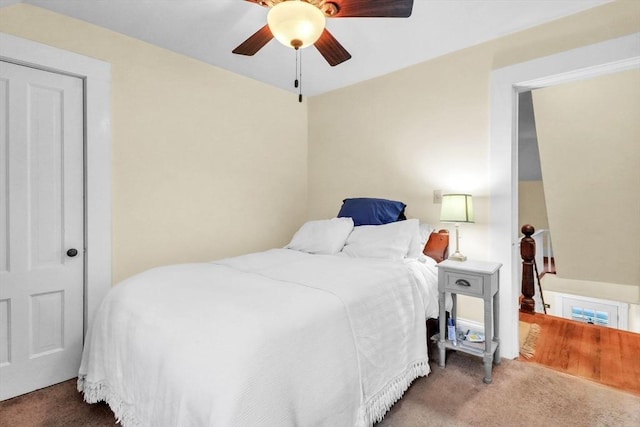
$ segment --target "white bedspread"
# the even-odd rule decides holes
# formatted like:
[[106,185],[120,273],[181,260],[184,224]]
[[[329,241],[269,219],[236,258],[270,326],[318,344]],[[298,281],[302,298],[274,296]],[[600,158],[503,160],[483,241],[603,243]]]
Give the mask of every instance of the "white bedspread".
[[88,402],[107,401],[124,426],[367,426],[377,422],[404,392],[413,379],[428,374],[425,316],[437,317],[437,285],[434,272],[418,261],[398,262],[308,254],[283,248],[209,263],[177,265],[153,269],[133,277],[114,287],[105,299],[88,334],[77,384]]

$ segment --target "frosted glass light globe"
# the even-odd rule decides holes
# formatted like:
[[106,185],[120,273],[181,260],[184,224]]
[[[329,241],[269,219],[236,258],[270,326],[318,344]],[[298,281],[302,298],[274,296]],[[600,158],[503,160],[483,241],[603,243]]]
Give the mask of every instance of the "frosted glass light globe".
[[306,47],[315,43],[321,35],[325,26],[325,17],[323,12],[316,7],[304,1],[296,0],[288,0],[277,4],[270,9],[267,18],[267,23],[274,37],[284,45],[290,47],[297,49]]

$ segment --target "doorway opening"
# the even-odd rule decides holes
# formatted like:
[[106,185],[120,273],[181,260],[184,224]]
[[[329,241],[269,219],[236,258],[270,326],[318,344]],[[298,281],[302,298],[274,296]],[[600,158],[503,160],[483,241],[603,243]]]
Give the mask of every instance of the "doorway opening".
[[491,192],[490,211],[490,258],[503,264],[500,294],[500,317],[506,320],[499,325],[503,357],[516,358],[518,354],[518,332],[517,328],[519,308],[517,304],[520,293],[520,276],[521,264],[517,229],[518,217],[517,113],[519,93],[562,83],[629,69],[640,66],[640,33],[626,36],[500,69],[493,71],[491,78],[490,169]]

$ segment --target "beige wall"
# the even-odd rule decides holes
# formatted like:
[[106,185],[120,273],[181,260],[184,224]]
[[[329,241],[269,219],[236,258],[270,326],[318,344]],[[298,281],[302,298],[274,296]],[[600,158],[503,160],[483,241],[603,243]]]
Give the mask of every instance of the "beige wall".
[[520,181],[518,185],[518,214],[519,218],[518,225],[530,224],[534,226],[536,230],[545,229],[549,229],[543,181]]
[[311,98],[309,102],[309,165],[310,217],[317,218],[335,215],[343,198],[358,195],[388,197],[403,200],[408,204],[407,214],[432,223],[438,223],[439,206],[433,203],[432,190],[471,192],[476,206],[476,225],[463,226],[468,240],[482,239],[483,243],[466,242],[478,257],[486,252],[486,227],[488,211],[488,191],[489,77],[494,69],[639,31],[640,3],[623,1],[605,5],[580,14],[460,51],[390,74],[339,90]]
[[[181,262],[204,261],[284,245],[306,216],[307,190],[306,108],[293,101],[289,93],[99,27],[28,5],[17,5],[0,9],[0,31],[106,61],[111,64],[113,267],[114,282],[153,266]],[[278,115],[264,113],[279,110]]]
[[[335,215],[343,197],[370,196],[392,198],[407,203],[407,215],[438,226],[440,205],[433,205],[433,190],[441,189],[445,192],[468,192],[473,194],[476,224],[461,225],[461,251],[468,255],[481,256],[483,245],[475,243],[487,239],[488,191],[487,147],[488,119],[487,107],[489,92],[487,73],[479,70],[490,68],[490,60],[479,51],[471,49],[451,55],[373,80],[311,99],[309,105],[309,155],[310,217],[323,217]],[[449,229],[451,224],[441,224]]]
[[640,286],[640,70],[637,69],[533,91],[533,102],[550,227],[552,235],[558,277],[634,285]]
[[[108,61],[112,66],[114,278],[118,280],[151,266],[175,262],[205,260],[284,244],[305,218],[324,218],[335,215],[344,197],[367,195],[399,199],[408,203],[408,215],[438,225],[439,206],[432,203],[432,190],[467,191],[474,195],[476,223],[462,226],[461,252],[475,258],[485,258],[488,246],[488,193],[489,73],[494,69],[639,31],[640,1],[618,1],[582,13],[411,67],[396,73],[310,99],[307,112],[285,92],[97,27],[24,4],[0,9],[0,30],[5,32]],[[263,112],[277,109],[285,114],[267,115]]]
[[[309,213],[312,218],[334,216],[343,198],[357,195],[385,197],[401,200],[408,204],[407,214],[438,226],[439,206],[433,203],[432,190],[438,189],[473,193],[476,206],[476,223],[462,225],[461,251],[472,258],[485,259],[488,252],[489,140],[490,75],[492,70],[559,52],[640,31],[640,2],[619,1],[509,36],[460,51],[378,78],[313,98],[309,102]],[[462,317],[482,321],[482,305],[464,302],[460,311]]]

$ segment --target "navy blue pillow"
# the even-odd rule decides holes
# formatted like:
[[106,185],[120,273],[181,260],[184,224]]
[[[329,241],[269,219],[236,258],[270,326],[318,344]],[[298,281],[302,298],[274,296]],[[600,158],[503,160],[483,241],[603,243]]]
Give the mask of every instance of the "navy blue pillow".
[[355,226],[364,225],[381,225],[406,219],[404,212],[406,205],[401,202],[383,199],[373,198],[351,198],[343,200],[343,204],[337,216],[340,217],[352,217]]

